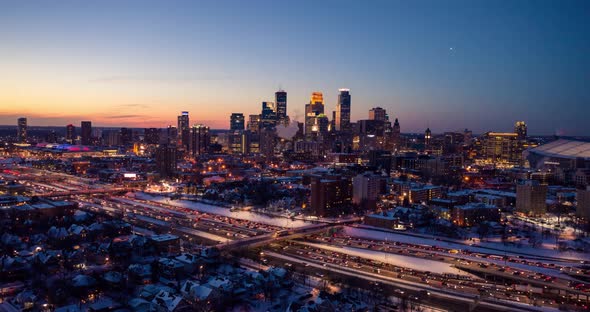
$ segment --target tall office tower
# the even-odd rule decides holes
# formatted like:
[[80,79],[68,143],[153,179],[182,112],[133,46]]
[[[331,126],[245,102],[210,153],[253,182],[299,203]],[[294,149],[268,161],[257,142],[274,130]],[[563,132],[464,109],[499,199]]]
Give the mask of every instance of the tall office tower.
[[249,116],[249,120],[247,126],[248,130],[254,133],[258,133],[258,132],[260,128],[261,116],[260,114],[252,114],[250,115]]
[[238,130],[233,130],[228,133],[228,148],[231,154],[246,154],[250,153],[250,142],[252,135],[252,133],[248,131]]
[[158,171],[162,177],[170,177],[176,174],[176,169],[177,165],[176,150],[176,145],[171,145],[165,144],[160,146],[159,146],[156,152],[156,162]]
[[81,144],[84,145],[91,145],[92,143],[92,128],[91,121],[82,121],[81,124]]
[[280,90],[276,92],[275,93],[276,116],[278,123],[282,124],[286,126],[288,125],[290,121],[288,116],[287,115],[287,92],[283,90]]
[[20,143],[26,143],[27,139],[27,118],[23,117],[17,119],[17,141]]
[[547,192],[548,188],[547,185],[540,184],[539,181],[533,180],[528,180],[523,183],[516,186],[516,210],[527,215],[540,216],[545,214],[547,209],[546,200]]
[[72,144],[75,142],[75,135],[76,137],[75,126],[72,124],[70,124],[66,126],[66,134],[65,138],[67,143]]
[[172,125],[169,125],[166,130],[166,138],[164,141],[165,143],[170,144],[177,144],[178,130],[177,128]]
[[527,136],[527,126],[525,122],[523,121],[517,121],[515,124],[514,129],[514,133],[518,134],[517,135],[517,139],[520,140],[525,140]]
[[431,130],[428,127],[425,132],[424,139],[425,146],[429,146],[431,142],[432,136]]
[[133,136],[132,129],[126,128],[121,128],[120,131],[121,144],[124,145],[130,145],[133,141]]
[[380,107],[376,107],[369,110],[369,120],[379,120],[383,121],[387,120],[387,117],[386,110]]
[[516,133],[508,133],[486,132],[481,138],[481,155],[483,159],[492,164],[500,164],[517,165],[521,163],[522,159],[522,154],[520,150]]
[[189,114],[189,112],[187,111],[183,111],[178,117],[177,127],[178,131],[178,140],[181,146],[186,150],[188,150],[190,138]]
[[335,131],[352,132],[352,127],[350,122],[351,104],[351,97],[349,89],[339,89],[338,102],[336,106],[335,127]]
[[210,131],[209,127],[202,125],[193,125],[191,130],[190,151],[193,156],[206,154],[208,150],[210,143],[210,135],[209,131]]
[[245,128],[245,123],[244,114],[242,113],[232,113],[230,117],[230,130],[244,130]]
[[148,144],[154,145],[160,143],[160,129],[158,128],[148,128],[144,129],[144,142]]
[[[319,114],[315,119],[315,120],[317,124],[317,134],[322,136],[324,139],[327,138],[329,132],[329,128],[330,122],[328,118],[325,114]],[[314,128],[315,130],[315,125]]]
[[269,102],[262,102],[261,124],[261,128],[271,128],[276,126],[277,122],[277,115],[275,103]]
[[305,135],[309,136],[313,134],[313,126],[318,122],[314,119],[317,119],[318,115],[324,114],[324,107],[323,94],[320,92],[313,92],[309,104],[306,104],[305,109]]

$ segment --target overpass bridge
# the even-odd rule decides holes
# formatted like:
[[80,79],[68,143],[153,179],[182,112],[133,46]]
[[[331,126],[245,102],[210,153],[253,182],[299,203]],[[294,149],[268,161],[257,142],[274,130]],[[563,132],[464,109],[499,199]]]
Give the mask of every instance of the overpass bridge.
[[314,224],[293,229],[281,230],[274,233],[270,233],[232,241],[216,245],[215,248],[221,252],[227,252],[236,249],[240,249],[250,247],[255,247],[265,245],[274,242],[298,238],[302,236],[324,231],[330,228],[334,227],[334,225],[326,223],[322,223],[318,224]]

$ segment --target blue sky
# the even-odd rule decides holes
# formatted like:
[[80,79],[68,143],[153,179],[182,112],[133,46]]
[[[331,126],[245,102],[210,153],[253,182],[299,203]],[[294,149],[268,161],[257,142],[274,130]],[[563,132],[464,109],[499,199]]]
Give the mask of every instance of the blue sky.
[[289,115],[301,119],[304,106],[313,91],[323,91],[328,112],[335,108],[338,87],[351,88],[353,120],[367,118],[369,108],[379,106],[386,108],[390,116],[399,118],[404,132],[421,131],[428,126],[435,132],[470,128],[476,132],[510,130],[515,120],[527,120],[530,133],[590,135],[590,89],[587,85],[590,77],[590,2],[584,1],[95,1],[0,1],[0,124],[13,124],[17,115],[29,116],[31,124],[64,124],[89,118],[99,125],[164,126],[175,121],[175,116],[182,110],[191,111],[191,121],[207,123],[215,128],[227,128],[230,112],[259,113],[262,101],[272,100],[274,91],[281,87],[287,91]]

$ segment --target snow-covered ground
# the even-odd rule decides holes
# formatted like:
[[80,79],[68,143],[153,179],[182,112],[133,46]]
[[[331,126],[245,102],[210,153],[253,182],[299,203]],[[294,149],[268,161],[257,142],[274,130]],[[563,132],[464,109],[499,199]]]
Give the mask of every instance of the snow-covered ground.
[[391,264],[397,266],[414,269],[420,271],[428,271],[441,274],[449,274],[466,275],[471,276],[470,274],[451,266],[451,264],[425,259],[394,254],[370,250],[351,247],[339,247],[320,244],[308,243],[301,243],[312,247],[346,254]]
[[[454,243],[446,241],[437,241],[425,235],[421,237],[395,233],[391,232],[386,232],[364,228],[344,227],[345,233],[350,236],[378,240],[398,241],[404,243],[415,244],[434,245],[444,248],[468,250],[472,252],[503,255],[520,254],[520,253],[533,255],[543,257],[561,258],[571,260],[590,260],[590,254],[581,253],[568,251],[569,252],[561,252],[557,250],[549,249],[533,248],[529,246],[525,246],[519,247],[511,245],[505,245],[500,242],[484,242],[478,243],[478,246],[469,246],[468,241],[458,241]],[[496,252],[489,249],[477,247],[479,246],[496,249]]]
[[152,201],[179,207],[192,209],[201,212],[209,213],[228,217],[236,219],[246,220],[259,223],[281,227],[294,228],[300,227],[312,224],[312,223],[301,220],[292,220],[288,218],[275,218],[268,216],[247,211],[231,211],[228,208],[190,201],[184,200],[170,200],[169,198],[162,196],[155,196],[139,192],[133,193],[135,198],[145,200]]

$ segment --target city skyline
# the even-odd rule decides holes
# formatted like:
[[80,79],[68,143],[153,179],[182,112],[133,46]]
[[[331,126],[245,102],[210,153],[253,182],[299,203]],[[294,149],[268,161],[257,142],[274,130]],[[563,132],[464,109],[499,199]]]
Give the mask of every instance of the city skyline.
[[312,91],[323,92],[327,116],[336,108],[339,88],[351,88],[351,120],[367,119],[369,108],[384,107],[392,119],[399,118],[403,132],[421,132],[428,127],[435,133],[468,128],[479,134],[488,131],[510,131],[516,120],[526,120],[533,134],[586,135],[590,129],[581,116],[588,115],[590,94],[584,84],[590,64],[585,56],[590,48],[585,32],[588,25],[583,13],[589,4],[580,1],[559,5],[548,2],[525,2],[476,4],[459,1],[444,4],[426,1],[409,4],[377,2],[369,6],[350,2],[338,2],[286,4],[260,1],[252,3],[229,2],[219,6],[178,1],[175,6],[155,3],[147,7],[138,2],[89,4],[70,3],[44,4],[2,3],[0,36],[5,46],[0,53],[0,124],[13,125],[18,117],[27,117],[30,126],[79,124],[84,120],[92,120],[94,126],[164,127],[175,122],[178,111],[191,111],[191,122],[205,124],[214,129],[228,129],[228,117],[232,112],[255,113],[263,101],[274,101],[274,91],[283,89],[289,93],[287,113],[292,119],[303,123],[305,106]]

